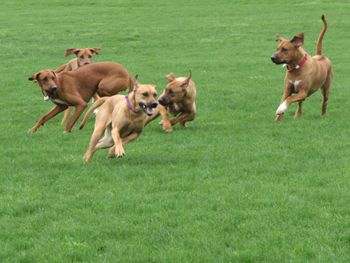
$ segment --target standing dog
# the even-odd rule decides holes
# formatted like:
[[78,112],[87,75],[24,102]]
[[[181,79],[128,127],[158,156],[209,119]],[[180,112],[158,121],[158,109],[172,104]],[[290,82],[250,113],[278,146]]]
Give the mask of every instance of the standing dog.
[[68,106],[75,106],[76,110],[67,124],[65,130],[67,132],[71,132],[72,128],[76,121],[87,106],[88,102],[97,91],[104,96],[111,96],[127,88],[132,89],[135,81],[129,74],[127,70],[122,65],[112,62],[100,62],[87,65],[74,71],[64,72],[56,74],[54,71],[48,70],[43,70],[36,73],[31,76],[28,79],[39,84],[44,95],[49,97],[55,104],[49,112],[41,117],[39,121],[28,131],[30,132],[34,132],[47,121],[59,113],[67,109]]
[[276,36],[276,40],[281,42],[278,46],[276,52],[271,58],[275,64],[286,64],[287,70],[284,82],[284,92],[282,98],[281,103],[276,112],[276,121],[280,120],[291,103],[298,102],[298,106],[295,113],[296,118],[300,117],[302,112],[302,103],[305,99],[316,91],[321,88],[323,97],[322,108],[322,115],[326,114],[327,102],[332,79],[332,68],[330,60],[322,54],[322,43],[323,37],[327,29],[327,23],[323,14],[321,18],[324,25],[318,39],[317,46],[316,55],[312,57],[306,53],[302,47],[304,40],[304,32],[294,36],[292,40],[288,40],[279,35]]
[[[96,101],[85,115],[80,127],[81,130],[85,124],[87,119],[95,109],[99,107],[99,110],[96,118],[94,131],[91,137],[89,145],[83,158],[85,161],[89,161],[97,149],[107,148],[111,147],[108,154],[110,158],[117,157],[122,158],[125,154],[123,145],[138,138],[144,128],[144,124],[146,117],[152,115],[157,106],[155,86],[149,85],[140,85],[136,84],[134,90],[126,96],[121,95],[117,95],[110,97],[103,97]],[[105,133],[104,137],[101,138],[103,133]]]
[[[70,48],[66,50],[64,55],[67,56],[74,54],[76,55],[76,58],[72,59],[72,60],[56,69],[55,72],[58,73],[65,71],[72,71],[77,69],[80,67],[93,63],[92,57],[94,53],[98,55],[101,50],[100,48]],[[72,107],[70,107],[64,112],[64,116],[61,122],[62,125],[67,123],[68,120],[72,110]],[[98,94],[94,94],[94,99],[98,98]],[[49,100],[49,98],[45,96],[45,100]]]
[[[191,79],[192,73],[190,70],[188,77],[180,77],[176,78],[174,73],[170,73],[166,76],[168,81],[168,83],[164,91],[161,95],[159,99],[159,104],[160,104],[154,114],[146,120],[146,124],[153,120],[160,115],[163,117],[161,122],[164,132],[172,132],[172,126],[179,122],[181,126],[186,127],[186,122],[194,120],[196,113],[196,106],[195,102],[196,96],[196,87],[194,81]],[[174,119],[170,120],[168,112],[172,114],[176,117]]]

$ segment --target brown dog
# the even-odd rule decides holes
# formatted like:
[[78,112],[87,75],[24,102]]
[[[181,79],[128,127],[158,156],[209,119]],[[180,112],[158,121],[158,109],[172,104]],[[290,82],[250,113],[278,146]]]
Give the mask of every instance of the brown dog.
[[68,106],[75,106],[76,110],[67,124],[65,130],[67,132],[71,132],[73,125],[87,106],[88,102],[97,91],[104,96],[111,96],[127,88],[131,89],[134,85],[135,80],[131,77],[126,69],[122,65],[111,62],[100,62],[87,65],[74,71],[64,72],[56,74],[54,71],[48,70],[42,70],[28,78],[30,80],[38,83],[44,95],[49,97],[55,104],[49,112],[40,118],[40,119],[28,132],[34,132],[47,121],[59,113],[67,109]]
[[[174,125],[179,122],[181,126],[186,127],[186,122],[194,120],[196,113],[196,106],[195,102],[196,96],[196,87],[194,81],[191,79],[192,73],[191,70],[188,77],[180,77],[176,78],[174,73],[170,73],[166,76],[169,82],[166,87],[164,91],[159,98],[159,104],[160,104],[154,114],[146,120],[146,124],[153,120],[160,115],[163,117],[161,122],[164,132],[171,132]],[[175,118],[170,120],[168,113],[172,113]]]
[[[70,48],[66,50],[64,56],[68,56],[74,53],[77,57],[71,60],[67,63],[61,66],[54,71],[57,73],[59,73],[63,71],[72,71],[77,69],[80,67],[93,63],[92,57],[94,53],[98,55],[101,50],[100,48]],[[61,125],[66,124],[71,114],[72,108],[73,107],[68,107],[68,108],[64,113],[64,117],[62,118]],[[98,99],[98,95],[96,93],[94,96],[94,100]],[[49,100],[49,98],[45,96],[44,100]]]
[[327,103],[330,88],[332,80],[332,68],[330,60],[326,57],[322,55],[322,40],[327,28],[327,23],[323,14],[321,19],[322,19],[324,25],[318,39],[316,55],[312,57],[306,53],[302,47],[304,40],[304,33],[294,36],[292,40],[287,40],[279,35],[276,36],[276,40],[281,42],[278,46],[276,52],[271,58],[275,64],[285,64],[287,68],[287,71],[284,82],[284,92],[282,98],[281,103],[276,112],[276,121],[280,120],[291,103],[298,102],[298,106],[295,113],[295,117],[297,118],[301,116],[302,103],[305,99],[316,91],[321,88],[323,97],[322,108],[322,115],[326,113]]
[[59,73],[63,71],[71,71],[75,70],[80,67],[93,63],[93,62],[92,58],[93,54],[98,54],[102,50],[99,48],[70,48],[66,50],[64,55],[67,56],[74,54],[76,55],[76,57],[65,64],[60,66],[60,67],[55,70],[56,73]]
[[[83,158],[85,161],[89,161],[97,149],[107,148],[111,147],[109,151],[109,157],[123,157],[125,153],[123,146],[129,142],[135,140],[141,133],[144,127],[144,124],[146,117],[152,115],[157,105],[156,96],[157,96],[155,88],[153,85],[142,85],[136,84],[134,90],[126,96],[121,95],[117,95],[110,97],[103,97],[96,101],[85,115],[80,127],[81,130],[85,124],[87,119],[95,109],[99,107],[99,110],[96,116],[95,126],[94,131],[91,137],[89,145]],[[105,136],[101,138],[104,132]]]

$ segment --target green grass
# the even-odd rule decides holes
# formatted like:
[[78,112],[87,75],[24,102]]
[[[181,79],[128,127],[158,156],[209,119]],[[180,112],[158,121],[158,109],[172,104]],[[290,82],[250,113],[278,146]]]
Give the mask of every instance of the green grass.
[[[224,0],[124,1],[9,1],[5,0],[0,9],[1,130],[0,189],[0,262],[350,262],[350,193],[349,78],[348,55],[349,1],[236,1]],[[93,129],[93,118],[81,132],[76,127],[71,134],[64,134],[60,116],[48,122],[34,134],[25,133],[52,104],[43,102],[39,88],[26,79],[33,73],[44,68],[55,68],[68,60],[62,55],[68,47],[101,47],[102,51],[96,61],[116,61],[124,65],[134,74],[139,74],[141,83],[155,83],[160,93],[166,84],[165,75],[171,71],[184,76],[191,67],[198,91],[198,117],[186,130],[176,126],[172,134],[164,134],[156,121],[147,127],[138,140],[126,146],[126,157],[122,159],[108,159],[106,150],[98,151],[90,163],[84,165],[82,158]],[[330,25],[324,39],[324,52],[333,62],[335,76],[326,117],[320,117],[321,97],[319,92],[305,101],[301,120],[293,120],[294,105],[290,108],[281,123],[274,123],[274,114],[282,94],[284,70],[274,65],[269,59],[276,46],[274,37],[277,32],[288,38],[302,31],[306,32],[305,49],[313,55],[318,34],[323,26],[319,15],[325,13]]]

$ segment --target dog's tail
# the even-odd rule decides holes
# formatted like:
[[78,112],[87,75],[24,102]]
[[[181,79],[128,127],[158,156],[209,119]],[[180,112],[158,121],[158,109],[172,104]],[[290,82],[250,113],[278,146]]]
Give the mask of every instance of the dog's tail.
[[327,29],[327,22],[324,15],[322,15],[321,18],[322,20],[324,25],[322,30],[319,35],[317,43],[316,55],[322,55],[322,43],[323,37]]
[[110,97],[102,97],[100,98],[94,102],[87,112],[86,112],[82,121],[79,127],[79,129],[82,129],[86,123],[88,119],[93,112],[93,111],[99,107],[103,104],[105,103],[105,101]]

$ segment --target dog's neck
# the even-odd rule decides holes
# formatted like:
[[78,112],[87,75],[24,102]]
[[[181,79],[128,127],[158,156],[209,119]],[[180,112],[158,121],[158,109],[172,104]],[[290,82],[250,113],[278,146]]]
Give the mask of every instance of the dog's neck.
[[125,97],[126,103],[129,110],[134,113],[137,114],[140,112],[139,106],[137,104],[135,98],[135,92],[133,91],[131,92],[127,95]]
[[308,56],[306,52],[302,49],[300,47],[300,52],[298,52],[298,54],[290,63],[286,64],[286,69],[287,67],[288,72],[292,72],[299,69],[304,65],[307,60]]

